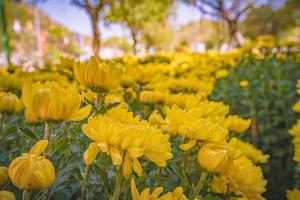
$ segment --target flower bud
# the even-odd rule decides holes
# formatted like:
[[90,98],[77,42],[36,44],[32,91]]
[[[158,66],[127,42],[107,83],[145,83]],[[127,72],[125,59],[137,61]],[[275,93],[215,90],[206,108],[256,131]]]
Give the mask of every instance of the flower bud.
[[48,140],[42,140],[37,143],[30,151],[29,153],[24,154],[12,161],[10,165],[8,170],[8,174],[14,186],[18,187],[20,189],[43,189],[47,188],[54,182],[55,178],[55,172],[54,168],[52,164],[49,160],[44,157],[39,155],[46,149],[48,144]]

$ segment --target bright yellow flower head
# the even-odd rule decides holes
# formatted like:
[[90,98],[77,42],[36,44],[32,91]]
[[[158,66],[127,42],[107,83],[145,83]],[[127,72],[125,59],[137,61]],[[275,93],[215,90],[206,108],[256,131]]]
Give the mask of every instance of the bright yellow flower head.
[[18,187],[20,189],[43,189],[47,188],[54,182],[55,178],[55,172],[54,168],[52,164],[49,160],[42,156],[40,156],[45,150],[48,144],[48,140],[41,140],[35,144],[32,148],[29,153],[26,153],[19,157],[13,160],[9,166],[8,174],[14,186]]
[[229,74],[228,70],[224,69],[221,69],[217,71],[215,75],[216,79],[221,79],[227,77]]
[[6,167],[0,167],[0,186],[4,184],[6,182],[8,178],[7,169]]
[[300,112],[300,100],[299,100],[294,104],[293,108],[292,106],[293,111],[298,112]]
[[261,200],[265,199],[261,196],[266,190],[266,186],[267,182],[263,177],[263,173],[261,168],[254,165],[250,160],[245,157],[241,157],[239,158],[234,160],[228,165],[225,174],[226,178],[227,177],[229,184],[229,193],[233,192],[235,194],[239,196],[243,196],[249,199]]
[[295,123],[289,131],[289,134],[293,136],[300,136],[300,119],[298,119],[296,123],[296,125]]
[[149,103],[153,104],[158,103],[162,103],[164,99],[164,94],[162,92],[158,91],[142,91],[140,95],[140,101],[144,103]]
[[132,199],[135,200],[188,200],[186,196],[184,195],[183,190],[181,187],[177,187],[173,192],[169,192],[165,194],[161,195],[162,191],[163,193],[163,188],[161,187],[156,188],[151,194],[150,192],[150,188],[147,188],[143,190],[141,194],[139,194],[137,187],[136,187],[134,179],[131,179],[131,191]]
[[248,86],[249,84],[250,83],[246,80],[241,81],[239,83],[240,87],[244,88]]
[[84,160],[87,165],[90,165],[95,159],[99,152],[106,152],[109,156],[110,154],[114,165],[122,165],[124,177],[129,178],[131,173],[133,169],[139,177],[142,173],[142,168],[138,158],[144,156],[155,163],[160,166],[166,166],[166,161],[172,157],[169,139],[169,135],[162,134],[160,130],[151,126],[147,121],[140,121],[138,117],[133,117],[133,113],[131,113],[119,106],[109,110],[106,114],[88,118],[88,123],[83,125],[82,127],[84,134],[94,141],[90,145],[84,154]]
[[96,57],[91,57],[89,62],[85,63],[81,63],[77,62],[75,65],[74,70],[75,77],[79,83],[87,87],[92,88],[100,88],[104,90],[108,91],[115,88],[119,85],[121,76],[120,70],[116,65],[112,64],[101,63]]
[[288,190],[287,193],[286,198],[287,196],[287,200],[299,200],[300,198],[300,190],[298,189],[294,189],[292,190]]
[[229,115],[226,120],[228,129],[231,131],[238,133],[242,133],[244,132],[250,127],[251,123],[251,119],[244,119],[236,115]]
[[247,157],[255,163],[267,163],[268,161],[269,155],[264,155],[262,151],[258,149],[254,146],[253,145],[243,141],[236,138],[232,138],[229,143],[229,146],[236,150],[237,151],[241,154]]
[[30,121],[43,120],[51,120],[58,121],[62,120],[67,121],[80,121],[87,117],[92,109],[91,105],[85,106],[84,108],[80,108],[81,98],[74,86],[70,86],[66,89],[60,87],[57,83],[53,82],[47,82],[43,84],[38,82],[34,83],[30,81],[26,81],[23,86],[22,94],[22,98],[25,108],[26,108],[25,113],[26,119]]
[[0,92],[0,113],[6,112],[10,113],[14,113],[20,111],[22,107],[22,103],[20,99],[14,94],[5,92]]
[[165,121],[163,117],[161,116],[157,110],[154,110],[149,117],[149,122],[153,125],[158,125],[156,126],[160,127],[165,124]]
[[13,193],[8,191],[2,190],[4,191],[0,191],[0,199],[3,200],[15,200],[15,197]]
[[225,170],[228,164],[229,160],[229,150],[226,146],[210,143],[209,143],[202,146],[198,153],[198,161],[200,165],[208,171],[211,172],[217,173],[221,172]]

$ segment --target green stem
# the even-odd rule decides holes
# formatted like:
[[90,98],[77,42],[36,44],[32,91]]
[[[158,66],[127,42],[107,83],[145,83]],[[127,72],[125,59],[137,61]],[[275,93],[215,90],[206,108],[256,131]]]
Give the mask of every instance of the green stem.
[[48,148],[44,151],[43,156],[45,156],[45,157],[49,154],[51,147],[51,130],[52,128],[50,122],[45,122],[44,138],[44,139],[49,141],[49,143]]
[[113,195],[111,199],[112,200],[119,200],[119,198],[121,193],[122,177],[123,179],[122,170],[122,166],[119,166],[118,172],[116,176],[115,186]]
[[188,166],[189,155],[189,151],[185,151],[183,155],[184,159],[184,160],[181,166],[181,172],[183,176],[183,181],[182,186],[185,190],[189,188],[188,184],[189,182],[189,181],[188,177],[186,173]]
[[90,171],[91,169],[91,165],[87,165],[85,169],[84,179],[83,182],[81,190],[81,198],[79,199],[84,200],[86,199],[86,188],[89,178]]
[[94,114],[96,114],[100,111],[103,104],[104,96],[105,96],[103,92],[99,91],[98,90],[97,95],[95,101],[95,110]]
[[23,191],[22,200],[30,200],[30,191],[25,189]]
[[4,119],[4,113],[3,113],[1,114],[0,115],[0,136],[2,136],[3,129]]
[[205,183],[205,181],[208,175],[206,172],[202,172],[200,177],[197,183],[195,188],[194,189],[193,193],[190,199],[195,199],[199,194],[202,188]]

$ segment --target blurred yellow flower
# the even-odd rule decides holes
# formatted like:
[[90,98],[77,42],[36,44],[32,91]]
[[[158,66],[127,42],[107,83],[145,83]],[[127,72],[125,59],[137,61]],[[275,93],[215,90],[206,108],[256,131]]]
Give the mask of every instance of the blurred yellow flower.
[[287,196],[287,200],[299,200],[300,198],[300,190],[295,188],[296,189],[290,190],[288,190],[287,193],[286,198]]
[[240,87],[244,88],[248,86],[249,84],[250,83],[246,80],[241,81],[239,83]]
[[20,99],[14,94],[5,92],[0,92],[0,113],[6,112],[10,113],[14,113],[20,111],[22,107],[22,103]]
[[148,103],[155,104],[162,103],[164,99],[164,94],[162,92],[158,91],[142,91],[140,94],[140,101],[143,103]]
[[45,150],[47,148],[48,142],[47,140],[41,140],[35,144],[32,148],[29,153],[26,153],[19,157],[13,160],[9,166],[8,170],[8,174],[14,186],[18,187],[20,189],[43,189],[47,188],[54,182],[55,178],[55,172],[54,168],[52,164],[49,160],[42,156],[40,156]]
[[79,83],[87,87],[92,88],[99,88],[103,90],[108,91],[115,88],[119,85],[121,76],[121,72],[119,68],[114,64],[110,63],[111,64],[102,63],[95,57],[94,56],[90,58],[89,62],[85,63],[81,63],[77,62],[75,65],[74,70],[75,77]]
[[298,100],[293,106],[293,108],[292,106],[293,111],[298,112],[300,112],[300,100]]
[[251,123],[251,119],[244,119],[236,115],[229,115],[226,119],[227,126],[229,130],[238,133],[242,133],[244,132],[250,127]]
[[217,71],[215,75],[216,79],[221,79],[227,77],[229,74],[228,70],[224,69],[221,69]]
[[43,84],[39,82],[33,83],[30,81],[26,81],[23,86],[22,94],[22,98],[25,108],[26,108],[25,113],[26,118],[28,121],[45,120],[51,120],[58,121],[62,120],[67,121],[80,121],[87,117],[92,109],[91,105],[88,105],[83,108],[80,108],[81,98],[74,86],[70,86],[66,89],[61,87],[55,82],[47,82]]
[[150,192],[150,188],[147,188],[142,191],[141,194],[139,192],[135,184],[135,183],[134,179],[131,179],[131,191],[132,199],[135,200],[188,200],[188,198],[184,195],[182,187],[177,187],[173,192],[169,192],[165,194],[161,195],[162,191],[163,193],[163,188],[161,187],[157,187],[151,194]]
[[8,177],[7,168],[5,167],[0,167],[0,187],[2,185],[7,181]]
[[12,192],[3,190],[1,191],[0,192],[0,199],[3,200],[15,200],[15,196]]

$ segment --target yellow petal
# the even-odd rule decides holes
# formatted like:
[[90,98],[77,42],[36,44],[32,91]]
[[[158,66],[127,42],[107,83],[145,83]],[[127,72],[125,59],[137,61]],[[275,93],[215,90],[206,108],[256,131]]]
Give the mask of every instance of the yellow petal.
[[132,199],[135,200],[140,200],[140,196],[138,191],[136,187],[134,179],[132,177],[131,182],[131,191]]
[[181,144],[180,147],[182,150],[186,151],[190,149],[195,146],[195,145],[197,141],[198,140],[190,140],[190,141],[184,144]]
[[157,199],[162,192],[163,191],[163,187],[159,187],[157,188],[152,192],[151,197],[151,198],[156,199]]
[[39,141],[33,146],[29,152],[29,154],[34,154],[39,155],[43,153],[46,149],[48,145],[48,140],[41,140]]
[[138,160],[139,159],[133,158],[133,169],[139,177],[142,175],[142,169],[141,165]]
[[69,116],[66,120],[69,121],[80,121],[84,119],[90,114],[92,107],[91,105],[88,105],[84,107],[80,109],[79,109],[72,113],[73,114]]
[[125,156],[123,166],[123,176],[127,179],[130,177],[132,169],[132,166],[130,158],[128,153],[126,153]]
[[142,156],[144,152],[143,149],[135,147],[131,147],[133,148],[129,148],[128,151],[130,155],[130,157],[135,158]]
[[91,143],[86,151],[85,150],[84,157],[84,161],[86,165],[91,165],[91,164],[96,158],[97,154],[101,151],[100,147],[98,147],[96,142],[92,142],[94,143]]
[[143,190],[142,194],[141,192],[140,200],[149,200],[150,194],[149,194],[150,192],[150,188],[145,188],[147,189]]
[[122,157],[121,153],[119,149],[115,147],[114,147],[110,149],[110,153],[112,158],[112,161],[114,165],[121,165],[123,160]]

